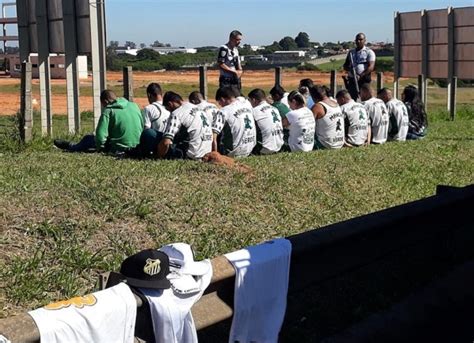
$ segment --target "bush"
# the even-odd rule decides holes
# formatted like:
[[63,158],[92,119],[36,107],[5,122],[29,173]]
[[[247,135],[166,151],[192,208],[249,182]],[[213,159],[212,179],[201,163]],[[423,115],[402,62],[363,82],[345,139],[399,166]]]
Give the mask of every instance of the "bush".
[[320,71],[320,70],[317,65],[310,64],[306,63],[303,64],[298,66],[297,69],[299,71]]

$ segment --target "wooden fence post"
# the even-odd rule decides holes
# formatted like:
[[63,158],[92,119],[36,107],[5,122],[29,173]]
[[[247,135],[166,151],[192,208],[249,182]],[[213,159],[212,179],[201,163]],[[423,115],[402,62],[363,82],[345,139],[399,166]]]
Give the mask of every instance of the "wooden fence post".
[[282,67],[276,67],[275,70],[275,87],[276,85],[281,86],[282,84]]
[[377,72],[377,92],[381,90],[383,87],[384,89],[384,84],[383,73],[381,72]]
[[336,70],[331,70],[330,79],[330,90],[333,96],[335,97],[337,89],[337,74]]
[[32,64],[29,62],[23,62],[21,66],[21,98],[20,121],[20,137],[24,142],[28,142],[32,140],[33,117],[32,98]]
[[132,101],[133,101],[134,96],[133,83],[133,70],[132,66],[127,66],[123,68],[123,80],[124,96],[127,100]]
[[200,92],[206,100],[208,97],[208,92],[207,73],[207,67],[205,66],[200,66],[199,69],[199,86]]

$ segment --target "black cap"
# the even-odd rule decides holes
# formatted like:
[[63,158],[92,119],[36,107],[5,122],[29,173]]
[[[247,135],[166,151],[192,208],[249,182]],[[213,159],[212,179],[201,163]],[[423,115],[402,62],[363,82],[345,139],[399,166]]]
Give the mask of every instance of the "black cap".
[[167,289],[171,286],[170,281],[166,278],[169,273],[169,259],[167,255],[155,249],[148,249],[140,252],[127,258],[122,262],[120,271],[127,283],[131,286],[142,288],[163,289]]

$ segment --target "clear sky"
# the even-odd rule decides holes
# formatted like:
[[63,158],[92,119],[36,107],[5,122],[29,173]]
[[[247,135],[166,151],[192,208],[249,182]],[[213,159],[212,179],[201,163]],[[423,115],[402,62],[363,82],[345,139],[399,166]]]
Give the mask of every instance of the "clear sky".
[[230,0],[106,0],[107,32],[107,40],[117,40],[122,44],[127,40],[148,44],[156,40],[176,46],[195,47],[209,45],[220,45],[227,41],[228,33],[234,29],[240,30],[244,35],[243,43],[254,45],[267,45],[288,35],[294,37],[301,31],[308,33],[311,40],[320,42],[352,40],[357,32],[365,32],[369,41],[393,41],[393,13],[397,11],[404,12],[438,8],[474,6],[474,0],[457,0],[453,1],[437,0],[368,0],[364,1],[342,0]]

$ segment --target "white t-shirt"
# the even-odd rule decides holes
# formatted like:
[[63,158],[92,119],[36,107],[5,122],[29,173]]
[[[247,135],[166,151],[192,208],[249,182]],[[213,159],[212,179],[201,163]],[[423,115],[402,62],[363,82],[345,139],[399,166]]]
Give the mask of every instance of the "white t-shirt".
[[[351,49],[349,53],[353,55],[352,56],[354,62],[354,66],[357,74],[359,75],[365,71],[368,67],[369,63],[376,60],[376,56],[372,49],[371,49],[366,46],[365,45],[362,49],[357,51],[357,49]],[[349,72],[349,75],[352,76],[352,67]]]
[[201,103],[198,104],[197,107],[206,113],[207,117],[210,118],[210,119],[211,124],[214,120],[219,110],[219,109],[215,104],[207,102],[208,101],[202,100]]
[[287,113],[286,117],[290,125],[289,128],[289,134],[288,143],[291,151],[303,151],[307,152],[313,150],[314,144],[315,124],[315,120],[312,112],[306,107],[302,107],[302,108],[291,111]]
[[288,97],[289,93],[287,92],[285,92],[283,96],[283,97],[280,102],[285,105],[289,108]]
[[369,116],[371,125],[372,133],[372,142],[374,143],[381,144],[386,142],[388,134],[388,130],[389,118],[388,111],[386,107],[384,102],[380,99],[373,97],[363,103]]
[[319,142],[326,148],[330,149],[334,149],[341,148],[344,143],[344,120],[343,115],[341,109],[338,105],[334,107],[330,106],[323,102],[318,102],[326,109],[326,114],[322,118],[316,119],[316,136]]
[[365,107],[361,104],[351,99],[349,102],[341,106],[341,109],[344,116],[345,120],[348,124],[348,129],[346,133],[346,140],[349,144],[358,146],[363,145],[367,141],[368,135],[368,115]]
[[144,128],[147,129],[151,128],[155,130],[160,132],[164,132],[170,113],[162,104],[162,103],[158,101],[148,105],[144,109],[143,113],[144,121]]
[[278,337],[285,314],[288,288],[290,263],[292,246],[290,240],[280,238],[274,240],[226,254],[225,256],[233,265],[236,271],[234,299],[234,311],[229,341],[231,343],[237,342],[246,343],[254,342],[263,343],[278,342]]
[[232,157],[246,157],[251,153],[256,144],[256,131],[255,122],[253,116],[253,110],[247,101],[241,101],[236,99],[234,102],[220,109],[212,126],[213,132],[219,135],[224,130],[222,139],[223,139],[227,154]]
[[211,119],[201,110],[196,106],[190,103],[184,103],[179,108],[172,112],[169,118],[167,126],[164,133],[164,138],[174,139],[176,135],[183,126],[187,130],[189,145],[186,154],[189,159],[199,159],[212,150],[212,136]]
[[394,98],[389,101],[386,104],[389,114],[389,135],[388,140],[393,141],[405,141],[408,132],[409,122],[408,111],[405,104],[401,101],[395,98]]
[[255,121],[261,133],[262,145],[261,154],[271,154],[279,151],[284,143],[282,121],[279,113],[277,109],[269,104],[265,101],[252,109]]
[[[150,311],[152,320],[155,339],[155,343],[198,343],[195,325],[191,312],[192,306],[199,300],[210,283],[212,276],[212,266],[210,266],[208,273],[195,279],[199,287],[199,292],[190,294],[183,294],[175,293],[172,288],[163,290],[145,289],[139,289],[145,295],[150,306]],[[211,264],[209,260],[204,260],[205,263]]]
[[137,304],[134,296],[127,284],[121,283],[113,287],[81,297],[77,297],[64,301],[57,302],[29,312],[30,316],[34,319],[40,333],[40,341],[50,343],[73,342],[77,343],[82,342],[86,343],[93,342],[116,342],[133,343],[137,308]]

